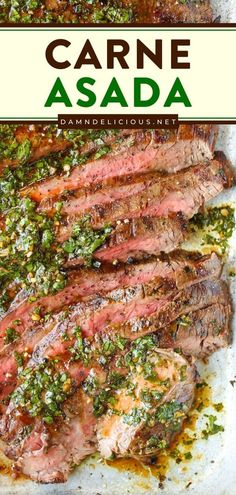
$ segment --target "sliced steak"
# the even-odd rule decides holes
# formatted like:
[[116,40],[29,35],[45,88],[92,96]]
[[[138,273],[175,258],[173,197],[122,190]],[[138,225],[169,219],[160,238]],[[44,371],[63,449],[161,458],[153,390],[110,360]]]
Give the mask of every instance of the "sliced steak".
[[[50,322],[28,328],[17,340],[10,344],[4,346],[0,354],[0,413],[4,408],[4,401],[15,388],[17,381],[17,375],[19,366],[18,361],[26,363],[30,359],[32,351],[45,336],[52,330],[55,323],[55,319],[51,318]],[[3,403],[3,407],[1,407],[1,402]]]
[[74,465],[79,465],[84,458],[96,451],[96,442],[95,429],[96,423],[92,408],[92,401],[84,394],[81,388],[63,405],[63,410],[64,416],[63,420],[56,421],[52,427],[48,426],[39,419],[27,429],[27,425],[21,427],[18,433],[18,437],[11,442],[5,452],[8,457],[14,460],[14,470],[15,474],[22,473],[35,481],[47,483],[65,482]]
[[[163,327],[157,329],[155,333],[151,334],[155,339],[155,344],[158,348],[171,349],[175,350],[189,357],[194,357],[200,359],[207,357],[217,350],[227,346],[231,343],[232,335],[231,321],[232,311],[232,307],[230,297],[225,294],[225,297],[219,298],[219,302],[212,304],[210,299],[206,300],[206,308],[194,310],[192,312],[183,314],[176,319],[169,325],[164,322]],[[93,346],[95,342],[104,342],[110,338],[114,343],[121,334],[121,329],[112,325],[108,328],[106,328],[100,333],[96,334],[90,345]],[[134,335],[128,334],[127,345],[131,342],[135,342]],[[152,330],[155,330],[153,325]],[[138,333],[137,338],[140,338]],[[193,298],[190,302],[192,304]]]
[[209,356],[215,351],[230,344],[232,336],[230,322],[232,311],[230,300],[226,301],[222,301],[197,311],[190,313],[186,316],[181,317],[171,324],[170,327],[164,328],[158,333],[158,346],[165,348],[179,349],[186,355],[198,358],[203,358]]
[[[162,404],[167,403],[173,412],[177,414],[172,417],[176,431],[180,428],[188,408],[186,407],[192,396],[194,384],[190,388],[190,369],[192,373],[192,381],[195,381],[195,369],[189,366],[183,358],[176,354],[164,351],[159,351],[153,347],[152,341],[146,342],[139,339],[138,345],[143,348],[141,365],[139,364],[138,373],[127,360],[126,371],[118,368],[118,374],[114,369],[111,361],[111,368],[104,370],[94,367],[83,383],[84,393],[80,388],[61,405],[62,414],[50,425],[38,413],[35,418],[32,412],[32,400],[27,407],[25,400],[18,402],[14,395],[5,414],[0,422],[0,434],[8,444],[5,453],[15,461],[14,466],[15,473],[21,472],[38,481],[49,482],[61,482],[66,480],[73,464],[79,464],[84,457],[95,451],[96,447],[95,431],[96,419],[112,408],[111,396],[107,396],[107,401],[98,404],[108,391],[116,400],[123,394],[124,385],[120,391],[119,383],[124,379],[126,387],[132,379],[132,385],[137,384],[135,391],[142,395],[142,400],[146,401],[148,391],[155,392],[152,396],[156,405],[155,410],[160,413],[162,409]],[[168,444],[172,437],[172,433],[163,436]],[[131,404],[131,411],[125,411],[125,415],[133,416],[133,408]],[[25,391],[27,374],[21,385]],[[47,396],[43,393],[42,399],[47,405]],[[136,352],[133,344],[128,353]],[[180,389],[178,383],[181,375],[182,380]],[[91,386],[95,378],[97,387]],[[149,379],[150,371],[152,375],[152,384]],[[75,363],[76,368],[81,366]],[[134,407],[139,404],[135,402]]]
[[200,162],[212,158],[212,153],[215,137],[215,130],[210,126],[186,126],[184,125],[179,127],[178,131],[172,130],[164,133],[160,131],[137,133],[135,137],[136,144],[120,153],[112,154],[105,157],[74,168],[70,176],[60,176],[45,181],[22,191],[22,194],[29,196],[34,200],[38,202],[44,199],[59,195],[65,191],[72,191],[82,187],[87,187],[92,184],[103,183],[107,180],[116,177],[126,176],[153,171],[159,171],[172,173]]
[[[119,302],[115,301],[95,300],[88,305],[72,308],[70,316],[61,323],[57,322],[49,334],[43,337],[35,348],[29,365],[36,366],[42,364],[45,359],[70,359],[73,346],[76,342],[74,329],[79,327],[88,351],[92,353],[89,359],[89,364],[94,362],[92,349],[96,349],[94,356],[97,356],[97,342],[100,345],[108,339],[114,341],[120,337],[125,338],[127,343],[133,341],[148,334],[155,333],[156,346],[164,348],[180,349],[184,354],[202,358],[210,354],[216,350],[229,344],[231,337],[230,321],[232,312],[231,302],[227,285],[223,282],[206,281],[187,288],[181,291],[167,290],[160,286],[156,291],[156,299],[148,294],[141,300],[140,295],[140,288],[137,287],[135,293],[122,292]],[[151,286],[142,288],[147,292]]]
[[[68,132],[68,138],[64,136],[62,131],[58,130],[57,126],[48,125],[32,124],[28,126],[24,125],[15,126],[14,135],[17,144],[20,145],[27,141],[30,143],[30,153],[27,162],[32,163],[43,158],[47,158],[51,153],[66,152],[58,157],[61,160],[67,158],[66,150],[70,150],[73,145],[73,141]],[[81,139],[79,142],[79,135],[74,152],[74,156],[83,154],[89,156],[104,146],[117,148],[116,141],[120,142],[127,137],[129,140],[129,136],[135,135],[139,131],[135,129],[133,130],[124,129],[120,130],[104,130],[102,133],[98,131],[94,130],[92,135],[90,130],[81,135]],[[7,159],[9,158],[0,160],[0,171],[8,166],[15,167],[21,163],[21,158],[17,158]]]
[[[163,252],[168,253],[177,248],[183,241],[187,232],[187,225],[185,219],[182,214],[179,213],[172,218],[159,218],[145,217],[138,219],[127,220],[116,226],[105,245],[100,248],[94,253],[94,257],[98,260],[104,262],[125,262],[130,259],[141,259],[148,255],[159,255]],[[70,259],[67,264],[69,266]]]
[[17,298],[16,302],[0,322],[0,342],[4,339],[7,328],[13,327],[18,333],[22,334],[26,328],[27,329],[38,326],[38,322],[31,318],[37,308],[40,308],[40,314],[42,317],[49,313],[58,312],[75,303],[78,299],[90,296],[94,294],[101,295],[121,287],[133,286],[150,281],[156,277],[164,278],[175,283],[178,288],[182,287],[189,284],[212,277],[219,278],[222,265],[219,257],[215,253],[205,256],[200,256],[196,253],[186,253],[181,251],[164,256],[160,259],[151,259],[141,263],[126,265],[110,266],[102,266],[99,270],[93,269],[83,269],[71,272],[69,276],[68,285],[62,290],[56,294],[43,297],[34,302],[30,302],[27,298]]
[[[92,312],[90,307],[89,310],[90,318],[86,317],[86,308],[83,306],[81,317],[76,307],[76,317],[85,335],[92,335],[111,324],[114,329],[119,325],[119,332],[125,337],[130,337],[137,338],[137,336],[155,331],[174,320],[181,315],[205,307],[215,302],[228,301],[229,297],[227,286],[223,281],[213,281],[209,280],[189,287],[178,292],[173,286],[168,286],[151,283],[141,287],[137,286],[135,291],[124,291],[121,295],[119,302],[113,302],[108,305],[107,301],[95,300],[92,303]],[[112,295],[116,301],[117,294]]]
[[78,156],[85,153],[89,158],[91,154],[95,160],[97,158],[92,154],[104,146],[109,147],[111,152],[112,151],[115,153],[122,149],[122,146],[130,146],[135,139],[135,135],[141,131],[138,129],[104,129],[103,131],[89,130],[86,138],[86,134],[78,150]]
[[[60,242],[65,240],[72,235],[74,223],[80,215],[89,214],[91,223],[94,228],[101,228],[107,224],[113,225],[117,222],[125,219],[138,218],[148,216],[154,217],[159,216],[165,217],[180,212],[189,218],[198,212],[200,208],[204,206],[206,202],[212,199],[220,193],[223,189],[232,185],[233,176],[231,172],[226,158],[221,156],[221,160],[214,160],[208,164],[198,165],[180,173],[163,178],[154,175],[147,177],[143,176],[143,181],[131,183],[126,187],[131,189],[127,196],[113,200],[112,189],[104,190],[104,203],[96,203],[90,208],[83,210],[78,206],[78,214],[71,204],[64,207],[62,211],[65,215],[64,225],[60,226],[59,233],[57,237]],[[135,192],[135,187],[140,188],[141,191]],[[102,192],[95,194],[95,196],[102,195]],[[73,211],[73,213],[67,213],[68,209]],[[118,196],[118,188],[114,191]],[[122,186],[122,195],[124,190],[124,186]],[[89,201],[93,201],[92,196]],[[110,201],[107,199],[111,196]]]
[[[164,179],[163,175],[156,172],[154,173],[141,174],[134,176],[123,176],[118,178],[116,177],[106,181],[105,186],[103,183],[89,186],[85,189],[80,188],[67,194],[65,199],[63,200],[60,212],[63,215],[67,215],[72,217],[83,213],[89,210],[96,205],[105,205],[121,199],[128,198],[133,195],[141,192],[151,185],[154,181],[158,182]],[[41,201],[37,210],[46,212],[49,216],[53,216],[56,212],[57,198],[47,198]]]
[[156,332],[170,324],[178,318],[207,307],[219,303],[227,307],[226,311],[230,314],[230,300],[227,286],[224,282],[207,280],[181,290],[176,289],[172,286],[161,285],[156,282],[128,289],[114,291],[108,294],[106,298],[97,297],[85,302],[81,302],[70,309],[70,314],[61,321],[57,320],[48,334],[35,346],[32,356],[32,361],[39,365],[46,358],[51,359],[65,354],[75,340],[74,329],[78,327],[82,330],[82,337],[91,338],[98,333],[104,335],[114,333],[131,340],[147,334]]
[[[107,459],[113,456],[122,457],[132,457],[146,461],[170,445],[175,436],[180,430],[184,420],[193,403],[195,387],[196,371],[184,358],[170,351],[164,351],[154,348],[146,353],[145,360],[135,369],[129,373],[127,380],[132,383],[132,393],[128,394],[125,387],[117,390],[115,405],[109,407],[108,413],[99,419],[97,428],[98,448],[101,455]],[[147,366],[151,368],[152,380],[148,375]]]
[[[26,347],[29,358],[33,350],[32,359],[37,364],[42,363],[45,357],[50,359],[56,356],[64,354],[74,341],[73,333],[76,326],[81,328],[84,336],[91,337],[98,332],[102,332],[111,323],[116,326],[128,321],[131,319],[153,314],[165,305],[167,301],[171,301],[174,295],[178,290],[173,282],[163,284],[163,280],[159,278],[155,278],[149,282],[126,288],[119,288],[102,296],[96,295],[78,301],[74,306],[70,306],[69,311],[60,313],[51,317],[51,321],[46,324],[43,322],[35,328],[27,328],[23,334],[18,344],[8,346],[2,354],[2,362],[3,366],[2,373],[2,393],[13,380],[15,368],[10,369],[10,381],[9,378],[9,364],[13,362],[14,357],[12,355],[14,348],[17,352],[24,351]],[[10,362],[9,359],[9,347],[12,349]],[[6,363],[8,363],[8,369],[7,376],[5,373]],[[64,334],[69,338],[63,339]]]
[[[210,198],[213,193],[212,188],[212,182],[226,188],[231,186],[233,178],[230,164],[223,153],[219,151],[215,153],[215,159],[211,162],[205,162],[187,170],[167,177],[157,173],[151,173],[112,179],[108,181],[106,186],[99,184],[94,187],[92,186],[84,190],[79,189],[67,195],[66,199],[62,202],[60,213],[64,216],[72,219],[86,213],[90,213],[96,217],[96,210],[99,217],[104,210],[106,215],[106,209],[112,209],[114,205],[124,204],[118,201],[127,199],[126,204],[131,200],[133,207],[132,197],[135,196],[135,201],[151,188],[155,187],[155,198],[158,198],[161,204],[165,203],[170,194],[174,192],[184,196],[185,190],[190,188],[190,194],[194,182],[196,182],[196,187],[199,188],[199,182],[202,178],[203,183],[209,189],[206,193],[205,186],[202,192],[203,200],[205,195]],[[39,204],[39,211],[44,211],[50,216],[55,215],[57,199],[49,198]],[[171,203],[168,207],[172,211],[173,197]],[[151,201],[148,196],[146,203]],[[111,217],[109,221],[112,221],[112,210]],[[180,202],[180,197],[176,199]],[[175,211],[179,211],[176,206]]]
[[[200,309],[206,308],[214,304],[223,304],[228,307],[230,307],[231,301],[227,284],[222,281],[207,280],[207,281],[196,284],[174,294],[168,298],[164,297],[163,300],[159,300],[160,305],[157,311],[152,314],[143,311],[143,317],[133,317],[119,325],[119,334],[124,337],[131,339],[135,339],[144,335],[155,332],[165,327],[183,315],[187,315]],[[116,325],[111,325],[106,329],[112,332],[112,328],[116,329]]]
[[[109,368],[115,380],[112,385],[110,371],[106,379],[103,372],[102,380],[97,383],[107,391],[112,390],[115,401],[110,399],[104,403],[105,417],[98,406],[101,396],[97,387],[93,399],[93,408],[97,415],[103,414],[98,422],[98,442],[101,453],[107,458],[109,450],[118,456],[123,455],[139,458],[146,461],[152,456],[168,446],[175,434],[179,430],[192,402],[193,389],[190,385],[195,379],[195,372],[182,357],[169,351],[160,351],[153,347],[154,340],[145,341],[146,337],[140,338],[140,333],[136,333],[135,338],[128,351],[121,351],[124,355],[124,362],[130,369],[122,375],[125,380],[120,387],[119,368],[116,361]],[[14,400],[10,404],[0,423],[0,430],[3,437],[9,444],[6,454],[17,461],[16,468],[39,481],[61,481],[66,480],[72,460],[77,463],[94,449],[94,440],[85,439],[81,432],[81,419],[78,415],[78,410],[76,406],[76,418],[60,422],[51,428],[37,420],[26,424],[31,426],[25,438],[24,418],[15,411]],[[209,325],[209,318],[215,313],[214,331],[210,324],[211,332],[220,335],[224,323],[223,313],[228,318],[225,306],[228,305],[228,315],[230,310],[228,290],[226,284],[210,280],[189,287],[170,299],[170,304],[159,315],[164,333],[166,324],[170,323],[171,318],[182,315],[182,323],[191,322],[185,318],[189,308],[193,313],[199,307],[205,307],[205,322],[201,321],[201,314],[190,313],[189,317],[202,325]],[[66,368],[78,385],[85,378],[83,365],[76,361]],[[106,327],[99,340],[106,343],[107,332],[118,331],[117,326]],[[95,379],[101,374],[93,359],[91,364]],[[38,363],[32,359],[28,366],[41,366],[45,358],[45,354]],[[185,342],[183,334],[178,330],[177,343]],[[70,434],[70,428],[77,441],[76,453]],[[132,383],[132,395],[127,395],[124,389]],[[91,395],[91,380],[85,387],[85,392]],[[94,421],[88,430],[94,439]],[[162,332],[157,333],[157,342],[161,344]],[[128,294],[125,290],[119,297],[127,299]],[[92,416],[86,414],[86,425]],[[73,428],[74,424],[78,433],[78,441]],[[202,334],[198,346],[202,348]],[[71,445],[65,443],[68,435]],[[213,338],[209,344],[214,349]],[[209,314],[210,303],[214,306]],[[181,326],[181,322],[177,321],[177,327]],[[137,353],[136,345],[140,346]],[[188,380],[191,374],[193,380]],[[48,457],[49,451],[53,457]],[[189,375],[190,367],[193,372]],[[119,409],[123,414],[118,415]],[[222,326],[218,329],[218,322]],[[120,440],[118,443],[116,434]],[[217,335],[217,346],[219,341]]]
[[[62,407],[65,402],[70,399],[75,392],[79,390],[81,384],[89,374],[90,368],[86,367],[84,363],[80,362],[60,360],[50,361],[45,359],[37,366],[31,361],[18,365],[18,372],[17,383],[13,394],[9,397],[0,422],[0,434],[5,442],[9,443],[13,442],[15,455],[20,454],[21,443],[18,448],[17,436],[19,431],[27,425],[32,426],[36,417],[40,417],[46,424],[50,425],[54,419],[63,419],[63,411]],[[27,435],[30,434],[32,427],[27,430]],[[50,395],[45,395],[48,390]],[[96,367],[100,372],[100,366]]]
[[[169,302],[173,294],[198,282],[213,278],[219,278],[221,270],[221,263],[216,254],[200,257],[195,254],[184,255],[184,253],[180,252],[163,261],[157,260],[150,261],[136,265],[129,265],[101,273],[91,270],[85,270],[78,276],[77,283],[67,288],[72,297],[67,299],[63,299],[66,289],[58,295],[48,297],[33,303],[25,303],[10,315],[5,325],[3,319],[1,331],[5,333],[7,328],[14,328],[14,322],[20,317],[22,322],[15,327],[21,337],[11,344],[6,345],[0,354],[0,400],[6,398],[16,385],[17,365],[14,352],[24,356],[25,363],[30,359],[32,352],[34,362],[40,362],[47,356],[53,356],[65,353],[72,342],[61,341],[61,335],[67,332],[72,333],[76,324],[82,325],[88,335],[93,335],[95,331],[100,330],[116,318],[122,322],[125,314],[130,318],[135,313],[137,317],[137,310],[141,310],[141,317],[157,307],[162,307],[166,299],[164,294],[163,283],[167,293],[166,297]],[[31,316],[37,306],[41,308],[42,321],[39,323],[34,321]],[[52,313],[48,322],[44,322],[43,315]],[[66,311],[61,313],[62,305]],[[73,306],[77,298],[78,303]],[[1,342],[4,344],[4,335]],[[84,304],[80,301],[84,298]],[[92,316],[95,311],[96,316]]]

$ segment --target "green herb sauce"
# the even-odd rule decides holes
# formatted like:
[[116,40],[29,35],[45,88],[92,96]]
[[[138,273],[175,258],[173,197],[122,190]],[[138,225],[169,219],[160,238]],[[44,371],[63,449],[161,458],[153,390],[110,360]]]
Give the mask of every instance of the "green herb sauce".
[[19,373],[19,378],[20,384],[12,394],[11,398],[16,408],[18,408],[26,412],[32,417],[41,416],[46,423],[51,424],[54,420],[54,419],[62,414],[61,406],[71,392],[71,381],[67,373],[56,371],[54,363],[50,362],[51,363],[45,363],[35,368],[26,368]]
[[202,246],[207,247],[208,246],[217,248],[220,254],[224,254],[228,249],[229,245],[229,241],[232,236],[233,232],[235,228],[235,211],[232,205],[222,205],[220,206],[212,207],[208,208],[204,213],[199,213],[193,217],[190,223],[190,229],[192,232],[200,234],[202,238]]

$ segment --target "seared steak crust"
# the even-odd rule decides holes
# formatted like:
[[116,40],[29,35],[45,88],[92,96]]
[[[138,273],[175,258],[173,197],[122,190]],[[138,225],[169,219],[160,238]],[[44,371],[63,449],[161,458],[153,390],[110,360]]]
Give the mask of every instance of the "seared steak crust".
[[[92,194],[90,194],[88,202],[84,196],[67,201],[62,210],[65,225],[61,226],[57,237],[59,241],[63,241],[71,235],[74,222],[81,216],[85,214],[89,214],[93,228],[101,228],[107,224],[113,225],[117,222],[127,219],[149,216],[161,216],[165,217],[180,212],[190,219],[207,202],[216,196],[226,187],[231,187],[233,178],[231,171],[225,156],[220,155],[218,160],[214,160],[208,164],[198,165],[187,170],[167,177],[161,177],[154,174],[140,177],[126,186],[110,187],[104,189],[95,194],[94,202]],[[84,209],[86,202],[94,203],[89,207]],[[116,199],[112,199],[115,190]],[[119,188],[120,190],[121,198],[119,198]],[[99,199],[104,201],[99,203]]]
[[178,247],[185,237],[187,225],[185,219],[182,214],[178,214],[172,218],[162,218],[146,217],[138,219],[133,219],[125,221],[116,227],[112,233],[107,243],[101,248],[96,251],[95,256],[97,260],[105,262],[125,262],[130,259],[141,259],[148,255],[159,255],[163,252],[168,253],[172,251]]
[[[230,298],[227,284],[222,281],[216,281],[209,280],[193,285],[181,291],[173,291],[166,295],[166,288],[160,287],[160,293],[163,289],[163,297],[159,293],[158,308],[151,313],[148,305],[146,313],[143,310],[143,316],[131,315],[131,318],[127,318],[127,312],[124,318],[124,322],[119,322],[119,334],[130,339],[134,339],[147,334],[155,332],[168,325],[173,321],[182,316],[198,310],[199,309],[206,308],[211,305],[223,302],[223,304],[230,307]],[[106,328],[116,330],[116,325],[112,324]]]
[[186,23],[205,23],[212,22],[212,10],[211,5],[209,0],[201,0],[196,3],[195,0],[189,0],[185,3],[177,2],[174,0],[160,0],[155,3],[154,12],[154,16],[155,22],[166,23]]
[[[65,482],[74,464],[80,464],[83,459],[96,451],[96,438],[95,434],[96,420],[92,412],[92,404],[90,399],[84,394],[81,388],[64,404],[63,412],[65,416],[51,427],[38,420],[30,426],[28,436],[27,433],[27,423],[21,422],[16,418],[10,416],[5,418],[5,427],[12,428],[15,426],[14,422],[18,422],[18,427],[14,434],[11,433],[12,439],[8,438],[8,446],[5,451],[6,455],[14,461],[14,470],[15,474],[22,473],[34,480],[38,482],[51,483]],[[0,428],[3,428],[4,421],[2,419]]]
[[153,171],[159,171],[167,173],[173,173],[202,161],[211,159],[215,140],[215,129],[211,126],[194,126],[183,125],[177,130],[171,130],[164,133],[160,131],[147,131],[136,133],[134,137],[134,144],[127,149],[122,143],[120,153],[117,151],[97,160],[89,161],[81,166],[75,167],[69,177],[64,175],[49,179],[24,190],[21,194],[28,195],[34,200],[39,202],[46,198],[55,197],[66,191],[73,191],[81,187],[88,187],[95,184],[104,183],[108,180],[117,177],[133,175]]
[[165,348],[178,348],[186,355],[198,358],[203,358],[208,356],[218,349],[229,345],[232,337],[230,330],[230,322],[232,311],[231,303],[226,299],[219,302],[189,314],[186,318],[179,318],[169,327],[163,329],[158,335],[159,346]]

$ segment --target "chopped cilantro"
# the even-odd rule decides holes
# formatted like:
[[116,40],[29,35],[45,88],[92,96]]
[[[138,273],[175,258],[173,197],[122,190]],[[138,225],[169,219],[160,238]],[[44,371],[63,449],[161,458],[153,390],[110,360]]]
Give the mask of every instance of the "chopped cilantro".
[[13,342],[18,339],[19,335],[19,333],[13,328],[7,328],[6,330],[6,334],[4,338],[4,342],[5,344],[9,344]]
[[18,351],[14,351],[14,355],[16,363],[18,367],[22,367],[24,362],[23,357]]
[[221,412],[224,408],[223,404],[221,403],[215,403],[217,404],[213,404],[214,409],[218,412]]
[[18,146],[17,151],[17,159],[21,165],[27,162],[30,156],[31,144],[31,142],[27,139],[24,141]]
[[112,230],[112,227],[106,226],[102,229],[96,231],[90,226],[89,217],[90,216],[86,216],[73,225],[73,233],[70,239],[64,242],[63,247],[64,251],[69,255],[68,258],[70,259],[76,257],[76,258],[83,257],[86,261],[88,265],[92,263],[92,256],[95,250],[103,244]]
[[82,336],[82,331],[80,327],[76,326],[72,333],[75,338],[75,342],[73,346],[69,348],[69,350],[72,355],[72,359],[75,360],[79,360],[83,362],[86,366],[89,362],[91,357],[91,350],[86,340]]
[[147,448],[149,449],[153,449],[157,450],[158,449],[162,450],[166,448],[167,447],[167,443],[166,440],[162,439],[160,439],[157,435],[153,435],[148,439],[147,444]]
[[178,423],[180,418],[182,417],[181,412],[183,408],[183,404],[180,403],[176,401],[171,401],[160,405],[156,411],[155,416],[157,420],[161,423],[166,424],[172,422],[173,422],[173,427],[176,422]]
[[188,452],[184,453],[184,456],[186,460],[191,460],[192,459],[192,455],[191,452]]
[[134,407],[131,412],[122,416],[123,422],[126,423],[131,426],[137,426],[141,421],[145,421],[146,422],[148,417],[147,414],[146,410],[144,408],[140,408]]
[[234,208],[230,205],[222,205],[220,206],[210,207],[203,213],[199,213],[194,216],[190,223],[190,228],[192,232],[196,232],[200,233],[202,238],[203,238],[202,245],[206,246],[210,246],[217,247],[220,253],[220,254],[224,254],[227,250],[229,246],[229,241],[233,233],[235,226]]
[[40,415],[46,423],[51,424],[54,420],[54,418],[62,414],[61,406],[70,393],[71,391],[71,381],[67,373],[57,371],[53,362],[48,363],[44,363],[34,368],[27,367],[19,373],[19,378],[20,384],[14,391],[11,396],[12,401],[16,407],[25,410],[30,416],[35,417]]
[[4,7],[0,15],[0,22],[13,22],[17,23],[21,22],[28,23],[32,22],[39,23],[45,23],[52,22],[61,23],[90,22],[96,22],[101,23],[105,22],[109,23],[114,22],[121,23],[130,22],[134,17],[133,10],[129,7],[121,7],[119,3],[115,0],[107,0],[105,4],[97,0],[70,0],[66,3],[58,4],[58,8],[51,7],[46,1],[32,0],[11,0],[4,3]]
[[205,415],[207,414],[203,415],[208,418],[208,421],[206,427],[207,428],[202,431],[202,437],[207,440],[210,435],[214,435],[224,431],[224,427],[221,425],[216,424],[217,418],[216,416],[212,415]]
[[191,318],[187,315],[183,315],[177,319],[177,324],[183,327],[188,327],[191,323],[192,322]]

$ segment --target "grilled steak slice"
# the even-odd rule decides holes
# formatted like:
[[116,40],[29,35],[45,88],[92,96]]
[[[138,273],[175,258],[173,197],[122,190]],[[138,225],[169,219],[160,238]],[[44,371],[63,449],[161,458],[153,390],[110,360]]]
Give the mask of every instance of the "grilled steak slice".
[[116,261],[125,262],[131,258],[140,259],[148,255],[160,255],[162,252],[167,253],[177,248],[184,240],[187,229],[186,222],[182,214],[178,214],[172,218],[156,218],[146,217],[139,219],[126,220],[122,223],[116,226],[106,244],[95,252],[94,256],[97,260],[110,263]]
[[[174,282],[179,289],[194,282],[203,280],[213,277],[217,278],[220,276],[222,265],[219,257],[214,253],[210,255],[202,256],[196,253],[188,253],[181,251],[162,256],[162,259],[150,259],[144,262],[127,265],[110,266],[102,266],[99,270],[91,269],[83,269],[75,271],[71,271],[69,275],[68,285],[62,290],[56,294],[43,297],[32,303],[25,297],[22,302],[18,303],[18,299],[6,316],[0,321],[0,339],[4,339],[6,328],[13,327],[18,333],[22,334],[26,328],[30,328],[38,326],[38,322],[31,318],[37,308],[40,308],[40,314],[42,317],[49,313],[58,312],[75,303],[78,299],[90,296],[94,294],[101,295],[105,294],[120,287],[127,287],[148,282],[157,277],[159,277]],[[17,321],[17,326],[13,323]]]
[[[159,329],[174,320],[181,315],[207,306],[212,303],[220,301],[220,297],[224,301],[228,300],[228,294],[227,287],[222,281],[206,281],[189,287],[181,291],[177,291],[170,286],[168,291],[168,287],[155,283],[140,287],[137,286],[136,291],[124,291],[119,302],[116,302],[107,306],[106,301],[104,306],[98,301],[94,301],[92,305],[92,313],[90,318],[86,317],[86,309],[83,305],[83,313],[80,318],[78,314],[78,306],[76,309],[76,315],[80,325],[85,335],[91,335],[107,327],[110,322],[113,329],[119,324],[120,332],[123,336],[136,338],[140,334],[142,335]],[[96,308],[96,314],[92,314]],[[145,294],[143,298],[141,291]],[[91,313],[90,307],[88,312]]]
[[[91,223],[94,228],[101,228],[108,223],[112,225],[121,220],[149,216],[166,216],[180,212],[190,219],[205,203],[216,196],[226,187],[230,187],[232,184],[233,175],[231,174],[228,162],[223,155],[220,160],[214,160],[208,164],[199,165],[191,168],[186,171],[163,178],[154,175],[146,177],[127,186],[130,190],[129,194],[125,197],[112,200],[112,188],[96,193],[95,196],[101,196],[104,192],[104,199],[105,203],[94,202],[93,206],[85,210],[81,209],[77,199],[73,200],[74,206],[77,201],[78,211],[69,203],[62,211],[65,215],[65,225],[61,226],[59,231],[58,240],[62,241],[68,238],[72,233],[74,223],[79,216],[85,214],[89,214]],[[140,189],[136,194],[135,187],[139,186]],[[82,204],[87,201],[82,196]],[[117,187],[115,194],[119,195]],[[67,213],[68,209],[73,212],[74,213]],[[124,186],[121,187],[123,194]],[[94,199],[90,197],[91,203]],[[107,199],[111,197],[110,201]]]
[[[215,304],[211,304],[210,300],[205,302],[210,304],[202,309],[198,309],[179,317],[169,325],[165,325],[152,334],[155,344],[158,348],[171,349],[181,351],[182,354],[201,359],[210,355],[218,349],[228,346],[231,341],[232,335],[230,323],[232,312],[231,300],[225,296]],[[92,347],[109,339],[115,343],[117,338],[119,338],[121,333],[119,327],[111,326],[96,335],[89,345]],[[137,339],[132,340],[135,336],[130,334],[126,345],[131,342],[135,342]]]
[[114,291],[108,294],[106,298],[96,297],[86,302],[80,302],[70,309],[69,315],[62,320],[56,320],[50,332],[33,348],[32,361],[40,365],[46,357],[51,359],[66,354],[75,340],[74,329],[80,327],[83,337],[90,338],[97,334],[105,335],[113,332],[131,340],[147,334],[153,333],[167,326],[180,317],[215,304],[221,304],[227,307],[228,315],[230,311],[230,300],[227,286],[224,282],[208,280],[180,290],[175,289],[171,286],[167,287],[157,282],[131,288]]
[[180,349],[184,354],[198,358],[203,358],[208,356],[218,349],[226,346],[230,344],[231,338],[230,319],[232,311],[230,301],[221,304],[222,300],[220,303],[214,304],[208,307],[189,314],[187,316],[181,317],[171,324],[170,327],[164,328],[158,333],[158,346],[166,348]]
[[51,427],[38,420],[27,429],[27,424],[21,426],[18,432],[18,436],[10,443],[5,452],[7,456],[15,461],[14,466],[14,470],[15,474],[22,473],[36,481],[47,483],[64,482],[75,464],[79,465],[84,458],[96,451],[96,444],[95,429],[96,423],[92,408],[92,401],[84,394],[82,389],[79,389],[63,406],[64,419],[58,421]]
[[72,191],[82,187],[98,184],[115,177],[127,176],[152,171],[159,171],[172,173],[200,162],[212,158],[212,153],[215,137],[215,130],[210,126],[195,126],[182,125],[178,130],[172,130],[167,133],[159,131],[137,133],[135,137],[135,144],[126,150],[124,146],[123,152],[111,154],[105,157],[74,168],[70,176],[61,176],[50,179],[22,191],[22,194],[29,196],[34,200],[38,202],[44,199],[60,195],[63,191]]
[[[135,176],[124,176],[106,181],[105,187],[102,183],[93,187],[92,185],[85,189],[78,189],[67,194],[61,206],[60,213],[63,215],[73,216],[81,214],[89,210],[96,205],[106,205],[115,201],[126,198],[143,191],[155,181],[157,182],[163,180],[163,174],[153,173],[142,174]],[[50,216],[54,215],[56,211],[57,198],[50,198],[41,201],[38,208],[38,211],[44,211]]]
[[[224,282],[206,281],[179,291],[170,291],[166,295],[166,288],[161,295],[161,286],[157,291],[156,300],[150,298],[150,293],[141,301],[139,294],[139,287],[136,288],[136,293],[123,292],[120,296],[120,301],[112,304],[103,300],[98,308],[96,299],[91,306],[86,305],[72,309],[70,316],[65,320],[56,324],[50,333],[40,340],[39,345],[35,347],[30,362],[32,366],[41,365],[45,359],[69,359],[74,344],[76,346],[75,328],[79,328],[88,352],[92,353],[89,358],[89,367],[94,364],[93,353],[97,359],[97,346],[109,340],[116,342],[120,337],[125,338],[127,343],[136,340],[145,335],[155,332],[156,346],[164,348],[180,349],[184,354],[202,358],[210,354],[216,350],[229,344],[231,337],[230,320],[232,312],[231,302],[227,286]],[[131,298],[126,302],[125,310],[121,303],[126,299]],[[151,313],[156,302],[158,309]],[[151,286],[142,288],[147,292]],[[82,309],[82,317],[78,316]],[[190,300],[188,308],[186,301]],[[93,313],[97,309],[96,317]],[[112,324],[108,323],[112,317]],[[141,309],[142,316],[138,315]],[[113,297],[118,294],[113,293]]]
[[[132,457],[146,461],[169,445],[181,428],[183,422],[193,402],[194,396],[196,372],[194,367],[190,365],[184,358],[170,351],[163,351],[155,348],[146,353],[145,361],[139,365],[138,370],[131,371],[127,378],[132,384],[133,394],[127,394],[127,389],[123,388],[117,391],[115,407],[110,406],[108,413],[99,419],[97,428],[98,448],[103,458],[109,458],[113,455],[120,457]],[[152,380],[149,376],[151,368]]]
[[[80,362],[62,360],[50,361],[45,359],[36,367],[32,360],[25,362],[17,363],[18,369],[18,374],[16,386],[13,394],[9,397],[0,422],[0,434],[6,442],[15,442],[19,430],[26,425],[34,425],[34,420],[37,416],[41,417],[46,424],[50,425],[53,419],[59,419],[63,418],[63,414],[62,405],[74,395],[79,389],[83,381],[88,375],[90,369]],[[20,455],[21,444],[20,446],[16,443],[14,447],[14,452]],[[49,395],[45,395],[47,391],[51,391]],[[27,433],[31,433],[31,427]],[[97,368],[95,363],[94,369]]]
[[[167,298],[166,296],[159,299],[159,309],[152,314],[147,311],[143,311],[143,317],[135,317],[135,315],[130,319],[125,321],[119,325],[119,334],[124,337],[131,339],[135,339],[140,336],[155,332],[163,328],[183,315],[187,315],[200,309],[206,308],[211,305],[216,304],[223,304],[226,306],[230,307],[230,297],[228,287],[226,283],[222,281],[215,281],[207,280],[207,281],[196,284],[175,294],[173,293]],[[111,325],[106,327],[108,331],[112,331],[112,328],[116,329],[116,325]]]

